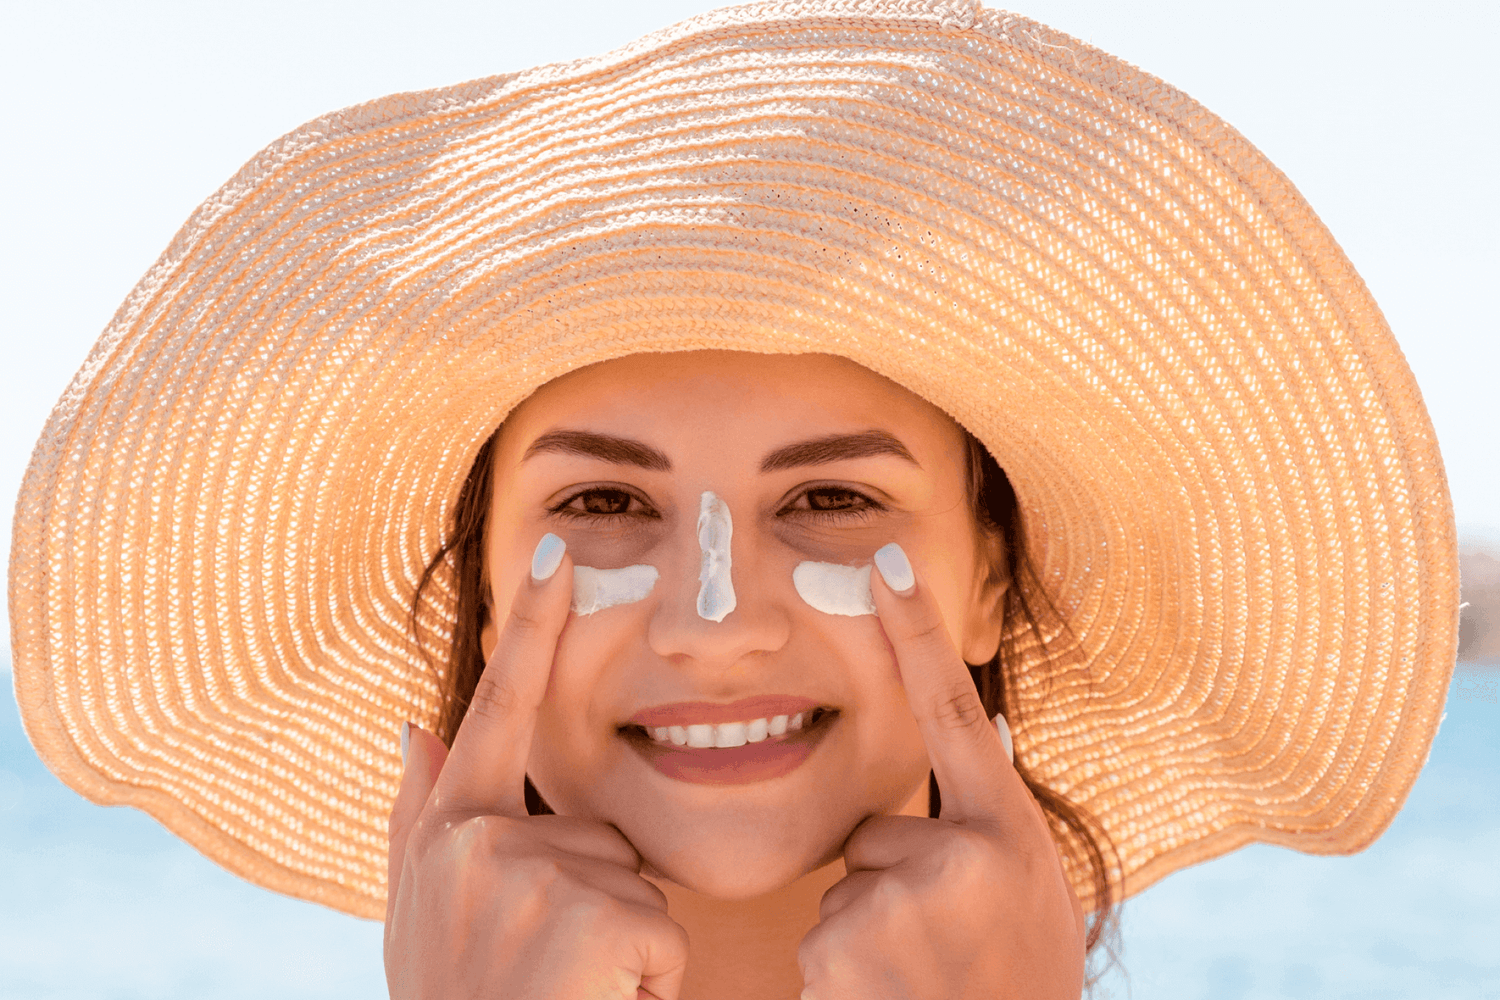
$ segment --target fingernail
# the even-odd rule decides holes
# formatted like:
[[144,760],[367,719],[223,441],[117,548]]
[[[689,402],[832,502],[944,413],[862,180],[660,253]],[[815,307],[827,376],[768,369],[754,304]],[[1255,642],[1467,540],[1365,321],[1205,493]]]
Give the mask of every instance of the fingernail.
[[903,549],[897,543],[890,543],[877,550],[874,556],[874,561],[883,579],[892,591],[904,597],[913,591],[915,584],[914,574],[910,563]]
[[540,582],[549,579],[559,567],[566,548],[566,543],[559,537],[549,532],[541,538],[534,553],[531,565],[531,575],[534,580]]
[[405,721],[401,725],[400,736],[401,751],[404,770],[406,765],[409,753],[411,722]]
[[993,720],[1010,761],[1014,765],[1014,754],[1013,741],[1009,726],[1003,715],[997,713]]

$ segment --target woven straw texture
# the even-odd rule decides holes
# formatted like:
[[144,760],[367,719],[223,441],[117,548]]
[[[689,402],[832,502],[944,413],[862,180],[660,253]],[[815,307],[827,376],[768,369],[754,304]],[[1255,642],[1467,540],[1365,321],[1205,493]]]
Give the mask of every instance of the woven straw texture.
[[[509,410],[541,383],[584,365],[636,352],[711,349],[839,353],[895,380],[949,412],[988,446],[1015,483],[1044,582],[1078,638],[1077,658],[1034,662],[1019,690],[1015,750],[1040,777],[1096,815],[1118,844],[1128,891],[1255,840],[1326,854],[1362,849],[1390,823],[1427,756],[1455,656],[1458,570],[1451,508],[1434,433],[1409,369],[1365,285],[1293,185],[1235,130],[1170,85],[1028,19],[962,2],[838,0],[734,7],[688,21],[604,56],[356,106],[307,124],[263,150],[197,211],[117,313],[48,421],[18,498],[10,577],[15,683],[27,733],[53,772],[92,801],[139,806],[226,868],[267,887],[374,919],[384,914],[386,821],[398,783],[400,722],[433,723],[437,688],[408,634],[407,607],[477,448]],[[442,621],[450,583],[443,578],[428,617]]]

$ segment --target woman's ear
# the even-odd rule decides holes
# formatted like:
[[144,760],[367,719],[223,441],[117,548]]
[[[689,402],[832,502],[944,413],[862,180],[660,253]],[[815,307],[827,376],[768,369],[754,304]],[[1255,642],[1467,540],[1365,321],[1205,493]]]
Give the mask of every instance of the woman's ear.
[[1004,542],[999,533],[981,530],[977,546],[976,570],[965,623],[962,655],[965,662],[971,664],[986,664],[997,654],[1004,623],[1003,618],[1004,598],[1011,584],[1006,563]]

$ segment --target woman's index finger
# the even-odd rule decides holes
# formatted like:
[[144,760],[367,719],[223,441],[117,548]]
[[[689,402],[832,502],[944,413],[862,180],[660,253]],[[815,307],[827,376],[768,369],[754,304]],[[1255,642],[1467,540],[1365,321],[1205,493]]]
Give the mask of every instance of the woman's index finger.
[[1000,734],[987,715],[971,675],[949,635],[931,591],[920,584],[903,551],[893,543],[876,554],[877,573],[872,574],[872,592],[882,627],[891,643],[911,709],[919,725],[942,796],[942,818],[960,821],[987,820],[998,826],[1006,825],[1013,809],[1030,807],[1017,795],[1025,789],[1018,780],[1006,780],[1006,771],[1014,771]]
[[473,694],[434,790],[435,805],[440,810],[515,816],[525,816],[524,777],[539,707],[547,687],[559,636],[567,618],[571,601],[572,565],[561,539],[548,533],[538,545],[531,573],[523,579]]

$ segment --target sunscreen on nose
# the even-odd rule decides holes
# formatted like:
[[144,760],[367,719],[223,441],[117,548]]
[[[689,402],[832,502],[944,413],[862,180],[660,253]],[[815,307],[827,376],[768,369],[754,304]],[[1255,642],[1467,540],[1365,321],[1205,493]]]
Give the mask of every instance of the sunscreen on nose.
[[608,607],[641,601],[650,593],[659,575],[655,567],[643,564],[614,569],[600,569],[578,565],[574,566],[572,609],[575,614],[582,616],[591,614]]
[[853,567],[828,563],[804,561],[793,570],[793,582],[798,593],[809,606],[825,614],[846,616],[877,615],[871,589],[871,566]]
[[731,548],[732,522],[727,504],[710,491],[705,491],[701,496],[697,532],[701,551],[700,588],[697,599],[697,613],[706,620],[720,623],[736,606],[736,598],[731,579]]

